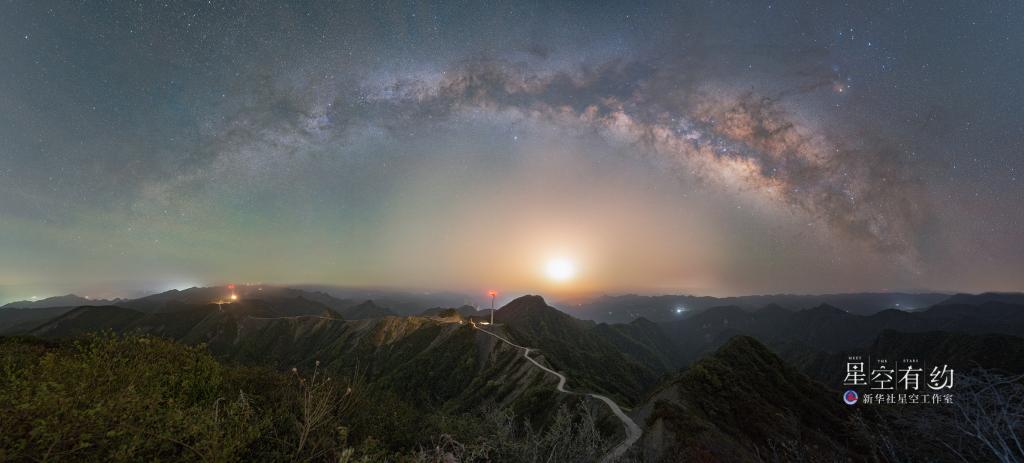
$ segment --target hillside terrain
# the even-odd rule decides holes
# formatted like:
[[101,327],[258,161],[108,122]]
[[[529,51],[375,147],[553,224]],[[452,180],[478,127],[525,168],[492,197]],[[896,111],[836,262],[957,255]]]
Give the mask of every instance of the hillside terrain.
[[847,461],[870,460],[877,452],[866,429],[856,418],[856,410],[845,405],[831,392],[787,364],[754,339],[742,336],[733,338],[712,355],[697,362],[680,375],[662,384],[639,409],[638,414],[647,429],[642,442],[644,461],[660,462],[681,461]]
[[607,332],[591,322],[577,319],[548,305],[541,296],[522,296],[498,310],[495,315],[495,320],[513,340],[520,344],[537,348],[555,369],[563,372],[575,382],[570,387],[609,394],[629,404],[633,403],[664,374],[670,371],[671,366],[660,362],[661,353],[642,343],[634,343],[632,352],[621,350],[616,346],[616,342],[622,344],[623,338],[618,331]]
[[[380,400],[372,404],[389,404],[381,413],[404,413],[407,429],[380,423],[364,424],[363,428],[378,428],[379,433],[388,433],[391,443],[401,446],[414,444],[413,431],[422,418],[434,413],[458,415],[489,407],[501,408],[541,426],[552,419],[560,404],[572,400],[554,392],[554,379],[531,367],[511,348],[454,319],[448,321],[427,317],[382,317],[347,320],[322,304],[301,298],[264,300],[248,299],[229,304],[190,305],[166,303],[159,312],[146,312],[120,307],[79,307],[32,330],[30,334],[50,339],[80,336],[88,332],[111,331],[127,335],[155,335],[192,345],[203,344],[222,361],[245,365],[268,366],[279,370],[311,368],[315,365],[333,374],[362,376]],[[622,432],[608,412],[594,405],[594,412],[600,426],[611,436]]]
[[332,374],[316,365],[286,372],[268,368],[233,365],[216,359],[204,348],[146,336],[114,337],[89,335],[74,341],[51,342],[32,338],[0,338],[0,442],[0,461],[68,460],[73,461],[318,461],[395,461],[417,463],[444,461],[541,461],[556,455],[560,461],[582,463],[593,460],[610,444],[597,429],[600,425],[587,404],[569,399],[555,406],[543,432],[508,409],[484,408],[471,413],[451,414],[411,409],[391,401],[395,396],[382,395],[361,377]]
[[[731,306],[711,308],[665,324],[638,318],[629,323],[611,324],[578,319],[531,295],[519,297],[497,310],[487,331],[529,348],[533,360],[565,377],[567,390],[601,394],[623,406],[642,430],[640,442],[627,450],[626,457],[644,461],[672,461],[677,454],[699,461],[818,461],[891,459],[896,444],[904,455],[942,459],[946,455],[933,449],[935,441],[897,440],[892,422],[908,428],[928,423],[947,437],[958,435],[952,410],[864,409],[846,407],[837,397],[848,355],[919,358],[926,362],[945,363],[964,374],[979,366],[1010,374],[1024,372],[1024,308],[1005,295],[950,298],[950,303],[913,311],[885,310],[862,316],[825,304],[798,311],[772,303],[754,310]],[[0,310],[0,315],[50,311],[52,318],[37,324],[11,316],[21,333],[58,344],[35,344],[49,349],[71,339],[88,339],[98,332],[162,338],[184,346],[199,346],[228,368],[255,368],[278,372],[317,370],[334,377],[358,379],[365,391],[358,411],[347,418],[352,440],[379,442],[383,452],[406,452],[445,434],[450,454],[480,450],[470,439],[492,419],[496,410],[517,418],[524,433],[566,425],[569,416],[589,422],[597,437],[578,441],[594,459],[623,440],[623,424],[597,401],[557,392],[557,379],[526,359],[520,350],[473,326],[488,321],[490,313],[468,306],[425,309],[420,316],[401,316],[374,301],[355,302],[308,291],[251,287],[236,300],[223,300],[223,288],[195,288],[112,305]],[[968,438],[961,449],[984,460],[985,450]]]
[[978,305],[955,304],[933,306],[923,310],[910,312],[890,309],[866,316],[852,314],[832,306],[824,305],[801,311],[793,311],[771,304],[753,312],[731,306],[714,308],[680,321],[663,324],[664,332],[674,340],[688,363],[709,353],[735,335],[749,335],[775,349],[794,344],[818,351],[839,352],[860,348],[868,345],[885,330],[908,332],[948,331],[975,334],[997,333],[1018,336],[1024,335],[1024,305],[1010,304],[999,302],[985,302]]

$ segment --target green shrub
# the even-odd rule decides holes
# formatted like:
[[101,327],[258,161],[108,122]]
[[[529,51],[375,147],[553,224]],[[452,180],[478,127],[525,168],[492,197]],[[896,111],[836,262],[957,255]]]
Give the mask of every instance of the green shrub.
[[0,427],[0,460],[134,461],[144,458],[166,461],[235,461],[265,430],[267,422],[258,418],[250,397],[225,383],[225,369],[201,347],[190,347],[155,338],[98,335],[57,345],[19,339],[7,339],[0,342]]
[[426,410],[399,387],[370,390],[357,373],[348,382],[329,377],[317,361],[312,371],[293,369],[289,372],[219,363],[202,345],[190,346],[159,338],[103,334],[53,343],[32,338],[0,338],[0,461],[202,461],[206,462],[261,461],[403,462],[444,461],[455,455],[462,461],[494,461],[589,461],[594,459],[606,446],[588,409],[581,406],[574,412],[564,406],[550,411],[550,427],[536,432],[527,419],[514,419],[510,409],[453,413],[439,408]]

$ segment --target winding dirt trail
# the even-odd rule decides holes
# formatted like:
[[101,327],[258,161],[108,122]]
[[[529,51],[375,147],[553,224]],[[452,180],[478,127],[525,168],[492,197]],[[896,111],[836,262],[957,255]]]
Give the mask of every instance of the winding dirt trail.
[[566,377],[560,373],[545,366],[528,355],[535,349],[518,345],[497,334],[479,327],[474,324],[474,328],[490,335],[512,346],[523,350],[523,357],[541,369],[560,378],[556,389],[561,393],[585,395],[599,400],[607,404],[612,411],[624,424],[627,437],[600,460],[604,463],[613,462],[622,456],[642,435],[642,429],[612,400],[605,396],[597,394],[575,392],[565,389]]
[[[629,416],[625,414],[619,405],[609,398],[603,395],[570,391],[565,388],[566,379],[564,375],[545,366],[530,356],[530,352],[536,349],[518,345],[495,333],[482,328],[478,325],[472,324],[474,328],[498,339],[516,348],[523,350],[523,357],[545,372],[555,375],[558,379],[557,391],[563,393],[585,395],[604,402],[625,426],[626,438],[618,445],[601,458],[601,463],[611,463],[624,455],[629,449],[642,435],[642,430]],[[272,317],[256,317],[250,316],[249,318],[266,320],[312,318],[339,321],[345,321],[341,319],[314,315],[298,315],[296,316]]]

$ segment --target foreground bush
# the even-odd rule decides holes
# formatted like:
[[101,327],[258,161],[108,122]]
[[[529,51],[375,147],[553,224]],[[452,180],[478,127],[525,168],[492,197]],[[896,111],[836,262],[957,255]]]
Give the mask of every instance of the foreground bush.
[[[344,397],[333,387],[318,386],[325,378],[308,380],[269,370],[228,367],[219,363],[200,346],[187,346],[156,338],[96,336],[57,345],[29,339],[5,339],[0,342],[0,456],[0,461],[66,461],[210,461],[317,459],[343,452],[344,431],[322,425],[332,420]],[[311,426],[303,404],[310,400],[309,387],[317,387],[317,426]]]
[[183,346],[152,338],[94,337],[71,344],[54,345],[22,340],[7,340],[0,345],[0,426],[4,431],[0,438],[0,460],[58,460],[127,461],[140,459],[226,461],[233,459],[261,434],[266,425],[257,419],[248,395],[228,388],[224,368],[200,348]]
[[[369,391],[360,380],[341,381],[330,377],[317,364],[311,372],[294,369],[288,372],[221,364],[202,346],[189,346],[158,338],[94,335],[79,340],[54,343],[31,338],[0,338],[0,461],[192,461],[215,462],[246,461],[417,462],[495,462],[594,461],[611,445],[603,439],[588,408],[580,404],[573,410],[563,405],[548,428],[537,431],[505,411],[494,409],[456,415],[438,413],[421,416],[400,406],[404,402],[386,390]],[[349,445],[350,435],[359,439],[358,445]],[[350,433],[350,424],[356,423],[356,432]]]

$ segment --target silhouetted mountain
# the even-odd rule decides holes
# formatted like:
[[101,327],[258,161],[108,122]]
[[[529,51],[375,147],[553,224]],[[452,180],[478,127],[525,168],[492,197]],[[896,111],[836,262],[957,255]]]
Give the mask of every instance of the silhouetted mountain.
[[871,461],[876,453],[866,430],[855,417],[856,410],[843,404],[838,395],[816,383],[783,361],[753,338],[740,336],[730,340],[714,354],[696,363],[683,373],[664,383],[645,402],[636,413],[645,429],[639,449],[644,461],[660,462],[689,461],[723,462],[750,461]]
[[30,331],[31,335],[46,337],[69,337],[76,336],[91,332],[106,330],[123,331],[129,326],[147,315],[136,310],[114,306],[82,306],[67,312],[45,323]]
[[892,331],[884,331],[876,340],[868,352],[873,355],[895,358],[918,358],[931,364],[945,363],[960,368],[971,368],[977,366],[997,369],[1012,373],[1024,373],[1024,338],[1017,336],[994,334],[973,335],[969,334],[945,332],[903,333]]
[[311,316],[341,319],[340,315],[320,303],[299,298],[270,300],[246,299],[226,304],[187,304],[176,301],[167,302],[160,311],[147,312],[116,306],[83,306],[68,312],[30,331],[34,335],[48,337],[61,337],[76,336],[88,332],[104,330],[127,333],[149,334],[175,339],[185,338],[194,330],[202,331],[207,328],[202,322],[212,319],[219,319],[217,315],[269,318]]
[[738,307],[722,307],[711,309],[682,320],[661,325],[667,334],[673,338],[681,350],[685,360],[692,361],[712,351],[733,336],[740,334],[752,336],[772,347],[802,346],[817,351],[832,352],[847,351],[869,345],[884,329],[905,332],[950,331],[975,334],[996,333],[1024,336],[1024,306],[999,303],[987,303],[980,305],[939,305],[920,311],[911,312],[889,309],[868,316],[856,315],[825,304],[806,310],[791,312],[777,309],[746,311]]
[[[605,332],[593,330],[596,325],[592,322],[577,319],[548,305],[541,296],[528,295],[515,299],[495,312],[495,322],[519,344],[536,348],[553,367],[570,377],[569,387],[608,393],[632,403],[665,372],[658,363],[652,365],[642,363],[644,359],[632,359],[619,350],[613,342],[605,337]],[[657,355],[652,353],[644,356],[651,357]]]
[[793,311],[774,303],[771,303],[757,310],[758,313],[763,316],[784,316],[791,315]]
[[685,364],[680,350],[658,325],[644,318],[639,318],[628,324],[599,324],[592,329],[593,333],[614,345],[617,350],[643,365],[649,366],[660,372],[671,372]]
[[578,319],[547,304],[541,296],[533,295],[525,295],[514,300],[495,311],[495,322],[504,324],[516,328],[518,332],[537,337],[559,337],[569,334],[575,334],[582,330],[592,327],[595,323]]
[[[547,304],[541,296],[521,296],[495,312],[495,325],[484,328],[534,349],[533,357],[568,376],[568,389],[603,393],[628,406],[640,404],[633,415],[640,416],[647,430],[639,452],[654,462],[684,457],[701,461],[745,461],[752,458],[842,460],[873,458],[876,452],[871,443],[836,393],[845,372],[846,354],[912,358],[949,364],[960,371],[973,364],[1015,372],[1024,371],[1024,338],[1012,336],[1024,333],[1024,306],[996,302],[937,305],[921,311],[882,310],[871,315],[857,315],[826,303],[795,312],[776,304],[753,309],[736,306],[713,307],[674,322],[658,324],[641,317],[628,324],[609,324],[577,319]],[[239,300],[224,301],[225,288],[195,288],[155,295],[142,303],[149,311],[117,306],[82,306],[35,327],[30,334],[48,338],[70,337],[101,330],[159,336],[190,344],[203,344],[219,358],[245,365],[268,365],[277,369],[310,368],[316,361],[333,373],[346,375],[361,371],[380,395],[374,399],[389,411],[397,408],[412,416],[427,416],[433,409],[456,414],[489,404],[512,408],[520,415],[544,421],[567,396],[553,392],[555,379],[526,361],[518,350],[465,323],[462,313],[481,315],[469,306],[427,311],[428,317],[398,317],[372,300],[354,306],[332,296],[284,288],[250,287],[234,289]],[[766,350],[762,342],[777,351],[787,364]],[[344,306],[338,311],[321,301]],[[824,382],[816,384],[803,374]]]
[[[146,312],[114,306],[77,308],[33,330],[31,334],[49,338],[79,336],[87,332],[107,330],[127,334],[149,334],[192,344],[204,343],[217,357],[245,364],[274,366],[279,369],[310,368],[319,360],[321,367],[339,374],[363,374],[375,389],[385,395],[390,407],[406,407],[425,414],[440,408],[454,412],[468,411],[490,403],[509,407],[524,416],[543,421],[557,410],[557,404],[573,397],[555,392],[556,378],[543,372],[523,358],[520,351],[465,324],[451,323],[420,317],[391,317],[345,320],[318,302],[295,298],[283,304],[257,299],[246,299],[230,304],[201,304],[187,305],[174,302],[157,312]],[[310,315],[296,315],[300,307]]]
[[[357,304],[353,299],[340,299],[324,292],[316,291],[312,291],[290,288],[280,288],[275,291],[274,288],[270,288],[269,295],[270,298],[294,298],[298,297],[317,302],[337,312]],[[251,290],[245,294],[245,297],[253,298],[257,298],[264,294],[269,289],[265,288],[261,290],[259,288],[254,294]]]
[[[59,308],[49,308],[42,312],[34,313],[8,308],[0,309],[0,333],[11,334],[26,332],[47,321],[78,306],[114,305],[147,313],[174,312],[181,310],[190,310],[197,305],[204,305],[219,302],[228,303],[233,301],[229,296],[234,295],[238,298],[232,302],[237,303],[243,300],[263,302],[268,314],[279,316],[310,315],[336,316],[340,312],[350,309],[356,305],[351,301],[338,299],[324,293],[261,285],[240,285],[232,289],[224,286],[212,287],[195,287],[184,290],[172,290],[132,300],[120,300],[115,304],[98,304],[83,298],[77,298],[87,302],[74,306]],[[76,300],[77,296],[70,295],[62,300],[68,302]],[[364,307],[368,315],[371,311],[369,307]],[[384,308],[379,313],[390,314]]]
[[572,314],[580,318],[612,323],[626,323],[638,317],[643,317],[659,323],[675,321],[715,307],[734,306],[750,311],[773,304],[793,310],[802,310],[825,304],[838,307],[855,314],[868,315],[890,308],[905,310],[928,307],[950,297],[946,294],[934,293],[913,294],[907,293],[854,293],[850,294],[798,295],[787,294],[746,296],[719,298],[703,296],[673,295],[651,296],[628,295],[616,296],[604,296],[573,307]]
[[961,293],[956,294],[940,302],[936,305],[980,305],[989,302],[999,302],[1007,304],[1024,305],[1024,293],[1008,293],[989,292],[974,295]]
[[488,317],[490,310],[488,309],[478,311],[474,306],[467,305],[463,305],[455,308],[450,308],[436,307],[425,310],[419,315],[424,316],[441,316],[442,313],[453,310],[461,317],[466,318],[477,316],[482,317]]
[[367,300],[357,305],[340,310],[341,315],[347,319],[362,319],[377,318],[389,316],[396,316],[397,314],[388,308],[380,307],[371,300]]
[[441,319],[462,321],[464,319],[457,309],[453,308],[448,308],[435,313],[436,314],[431,316],[433,317]]
[[1024,337],[1001,334],[970,334],[939,331],[911,333],[885,330],[871,343],[860,348],[837,352],[821,352],[797,344],[777,349],[782,357],[802,371],[832,388],[840,388],[846,373],[845,368],[848,356],[858,355],[866,359],[883,358],[898,362],[902,359],[912,358],[919,360],[924,366],[947,365],[962,373],[978,367],[994,369],[1013,374],[1024,373]]
[[29,308],[25,309],[13,308],[6,308],[0,309],[0,335],[6,335],[26,333],[39,325],[74,309],[74,307],[50,307],[46,308]]
[[291,288],[309,292],[318,292],[331,295],[342,300],[359,301],[372,300],[380,306],[389,308],[399,315],[416,315],[427,309],[437,307],[456,307],[470,303],[474,300],[465,294],[445,291],[411,291],[383,288],[361,288],[320,285],[292,285]]
[[274,297],[266,299],[243,299],[247,304],[259,304],[273,316],[290,316],[311,315],[324,316],[334,318],[344,318],[340,311],[314,300],[308,299],[304,296],[298,296],[294,297]]
[[[85,332],[107,329],[124,333],[152,334],[191,343],[207,343],[214,352],[243,361],[266,362],[281,366],[307,361],[319,352],[324,352],[324,359],[345,357],[349,361],[361,361],[366,367],[375,363],[371,352],[352,352],[348,348],[322,346],[350,343],[354,331],[338,332],[334,330],[363,326],[389,326],[398,328],[381,331],[381,336],[416,339],[426,334],[406,331],[419,327],[458,326],[458,319],[429,321],[419,317],[397,318],[371,301],[343,310],[344,314],[338,314],[322,304],[300,297],[245,298],[234,302],[190,304],[181,300],[205,300],[224,292],[218,288],[194,288],[189,290],[163,293],[143,301],[153,310],[147,311],[118,307],[84,307],[33,330],[33,334],[48,337],[76,336]],[[594,323],[576,319],[547,305],[539,296],[528,296],[516,300],[496,312],[496,318],[507,335],[518,342],[538,348],[540,357],[570,376],[570,387],[604,392],[634,401],[663,374],[673,368],[674,357],[663,349],[665,341],[650,322],[639,322],[631,326],[596,329]],[[382,337],[377,343],[391,351],[398,348]],[[628,352],[620,352],[615,343],[630,346]],[[367,320],[362,324],[354,320],[366,318],[380,321],[383,325]],[[452,374],[451,369],[438,369],[446,374]],[[343,316],[353,321],[342,322]]]
[[136,299],[120,302],[119,306],[130,308],[145,312],[153,312],[166,310],[168,305],[172,307],[179,306],[211,303],[218,300],[227,300],[232,291],[224,287],[192,287],[184,290],[174,289]]
[[26,300],[13,302],[0,306],[0,309],[13,308],[44,308],[67,307],[74,307],[86,305],[109,305],[117,302],[120,300],[91,299],[71,294],[52,297],[34,301],[30,301]]

